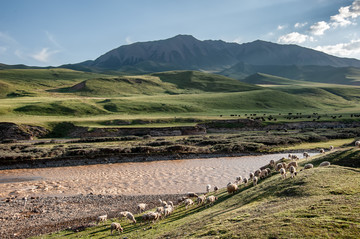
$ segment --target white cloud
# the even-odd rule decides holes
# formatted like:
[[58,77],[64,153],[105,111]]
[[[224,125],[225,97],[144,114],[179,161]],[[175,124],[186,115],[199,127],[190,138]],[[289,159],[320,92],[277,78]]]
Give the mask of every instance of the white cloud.
[[297,44],[302,43],[306,41],[312,41],[314,40],[313,37],[307,35],[301,34],[297,32],[293,32],[279,37],[278,42],[281,43],[290,44],[288,43]]
[[330,29],[330,28],[329,24],[324,21],[321,21],[316,23],[311,26],[310,25],[310,30],[311,34],[319,36],[323,35],[326,30]]
[[347,43],[341,43],[333,45],[319,46],[314,49],[321,51],[322,51],[329,54],[334,55],[346,57],[355,57],[360,54],[360,37],[359,39],[353,40]]
[[42,50],[37,53],[33,54],[31,57],[38,61],[45,63],[47,63],[48,62],[50,57],[55,54],[59,52],[58,50],[51,51],[50,52],[48,48],[43,48]]
[[339,9],[339,13],[335,15],[330,17],[331,21],[331,25],[335,27],[339,27],[337,26],[344,27],[353,24],[354,24],[352,20],[355,19],[360,16],[360,0],[356,0],[352,3],[353,4],[348,6],[342,7]]
[[282,30],[286,28],[288,26],[284,25],[278,25],[277,28],[277,30]]
[[308,23],[307,22],[301,23],[297,22],[299,23],[297,23],[293,26],[296,28],[301,28],[307,25]]
[[127,44],[132,44],[133,43],[130,37],[128,35],[128,38],[127,36],[125,40]]

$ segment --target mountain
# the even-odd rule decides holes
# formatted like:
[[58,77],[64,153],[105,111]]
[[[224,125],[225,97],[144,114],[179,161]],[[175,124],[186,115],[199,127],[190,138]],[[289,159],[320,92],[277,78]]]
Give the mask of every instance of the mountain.
[[128,45],[124,45],[110,51],[99,57],[93,61],[87,61],[79,64],[62,66],[73,69],[104,70],[114,70],[135,73],[144,73],[175,70],[195,70],[216,72],[231,68],[238,64],[261,65],[266,65],[287,66],[296,65],[301,66],[308,65],[342,67],[360,67],[360,61],[356,59],[342,58],[329,55],[319,51],[294,45],[284,45],[258,40],[253,42],[241,44],[233,43],[229,43],[219,40],[207,40],[201,41],[189,35],[176,35],[178,36],[163,40],[144,42],[139,42]]

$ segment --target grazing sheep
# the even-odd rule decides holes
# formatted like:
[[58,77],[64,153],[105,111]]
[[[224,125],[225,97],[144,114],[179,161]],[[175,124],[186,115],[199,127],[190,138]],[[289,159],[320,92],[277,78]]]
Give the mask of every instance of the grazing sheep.
[[142,220],[144,221],[148,221],[150,224],[150,221],[154,223],[157,219],[159,219],[161,215],[159,213],[155,212],[149,212],[147,213],[142,216]]
[[97,224],[99,224],[101,222],[105,222],[106,221],[108,216],[106,215],[100,215],[102,216],[98,216],[97,219]]
[[178,199],[178,203],[180,203],[187,199],[189,197],[183,196],[179,198]]
[[329,149],[330,151],[334,150],[334,146],[330,146]]
[[242,176],[238,176],[240,177],[236,177],[236,184],[241,184],[242,182]]
[[292,158],[292,154],[288,154],[288,158],[291,159]]
[[287,164],[284,162],[282,162],[283,168],[286,169],[287,168]]
[[324,162],[320,163],[319,167],[323,167],[330,166],[330,162],[328,161],[322,161]]
[[135,224],[136,224],[136,220],[134,216],[131,212],[127,212],[126,214],[126,218],[133,222]]
[[120,223],[113,222],[113,224],[112,222],[110,227],[111,231],[111,235],[113,234],[113,230],[118,231],[120,235],[121,232],[123,232],[123,228],[121,227]]
[[168,201],[168,203],[166,203],[172,207],[174,207],[174,205],[172,201]]
[[360,147],[360,141],[355,141],[355,146]]
[[283,169],[283,164],[281,163],[277,163],[276,168],[275,167],[276,171],[279,171],[282,167]]
[[306,164],[305,166],[304,164],[304,169],[310,169],[314,167],[313,164]]
[[303,155],[307,160],[310,156],[308,152],[304,152]]
[[256,186],[258,181],[258,177],[254,176],[253,181],[253,185]]
[[206,198],[206,202],[210,205],[212,205],[218,198],[212,195],[213,196],[210,196]]
[[164,214],[164,207],[157,207],[156,211],[155,212],[162,214]]
[[209,183],[206,187],[206,192],[209,193],[211,189],[211,185]]
[[269,168],[264,169],[268,172],[268,175],[271,175],[271,169]]
[[287,166],[287,170],[288,169],[292,166],[296,168],[298,167],[298,163],[295,161],[290,162]]
[[227,191],[229,194],[234,193],[237,191],[238,187],[236,184],[231,183],[227,185]]
[[245,185],[248,183],[248,179],[246,178],[245,179],[244,177],[243,182]]
[[292,160],[299,160],[299,157],[297,155],[293,154],[291,157]]
[[295,177],[296,175],[296,168],[294,166],[290,166],[289,170],[291,174],[291,178]]
[[259,169],[255,171],[254,176],[259,177],[261,173],[261,170]]
[[137,205],[137,208],[140,213],[144,211],[145,211],[146,205],[145,203],[141,203]]
[[255,175],[251,172],[249,175],[249,179],[251,180],[254,176]]
[[214,186],[214,192],[217,192],[219,188],[216,186]]
[[168,206],[164,207],[164,216],[166,217],[170,215],[173,211],[175,209],[170,205],[166,205]]
[[275,161],[274,160],[270,160],[269,166],[270,165],[273,169],[275,166]]
[[325,153],[325,150],[324,149],[320,149],[319,152],[321,153]]
[[189,206],[194,204],[193,200],[189,199],[186,199],[184,202],[186,210],[188,207]]
[[197,204],[203,204],[205,201],[206,200],[206,196],[204,195],[202,195],[198,197],[197,200]]
[[268,176],[268,172],[265,168],[264,170],[261,170],[261,172],[259,176],[262,180],[263,179],[267,177]]
[[283,179],[287,178],[286,177],[286,172],[285,168],[281,168],[280,171],[280,173]]

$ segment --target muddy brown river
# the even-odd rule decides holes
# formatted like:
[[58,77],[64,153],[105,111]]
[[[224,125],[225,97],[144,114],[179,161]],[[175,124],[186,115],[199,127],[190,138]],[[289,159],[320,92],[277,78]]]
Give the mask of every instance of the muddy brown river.
[[[230,157],[195,159],[160,161],[128,163],[104,164],[94,165],[48,168],[0,170],[0,197],[5,197],[13,195],[45,196],[62,195],[73,195],[94,193],[95,194],[131,195],[152,194],[171,194],[184,193],[192,191],[197,192],[204,192],[207,184],[224,188],[229,181],[235,181],[236,176],[248,177],[248,174],[265,165],[272,159],[277,160],[283,157],[287,157],[287,154],[269,154],[271,155],[253,156]],[[296,154],[301,158],[302,154]]]

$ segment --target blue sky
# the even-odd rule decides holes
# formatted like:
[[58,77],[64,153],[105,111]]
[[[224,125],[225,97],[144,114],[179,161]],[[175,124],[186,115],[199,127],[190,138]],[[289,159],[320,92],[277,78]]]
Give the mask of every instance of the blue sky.
[[323,51],[333,55],[356,58],[360,59],[360,0],[195,0],[31,0],[0,0],[0,63],[11,64],[23,64],[35,66],[57,66],[63,64],[80,62],[94,59],[112,49],[135,42],[156,40],[169,38],[179,34],[189,34],[200,40],[210,39],[241,43],[250,42],[258,39],[283,44],[295,44]]

